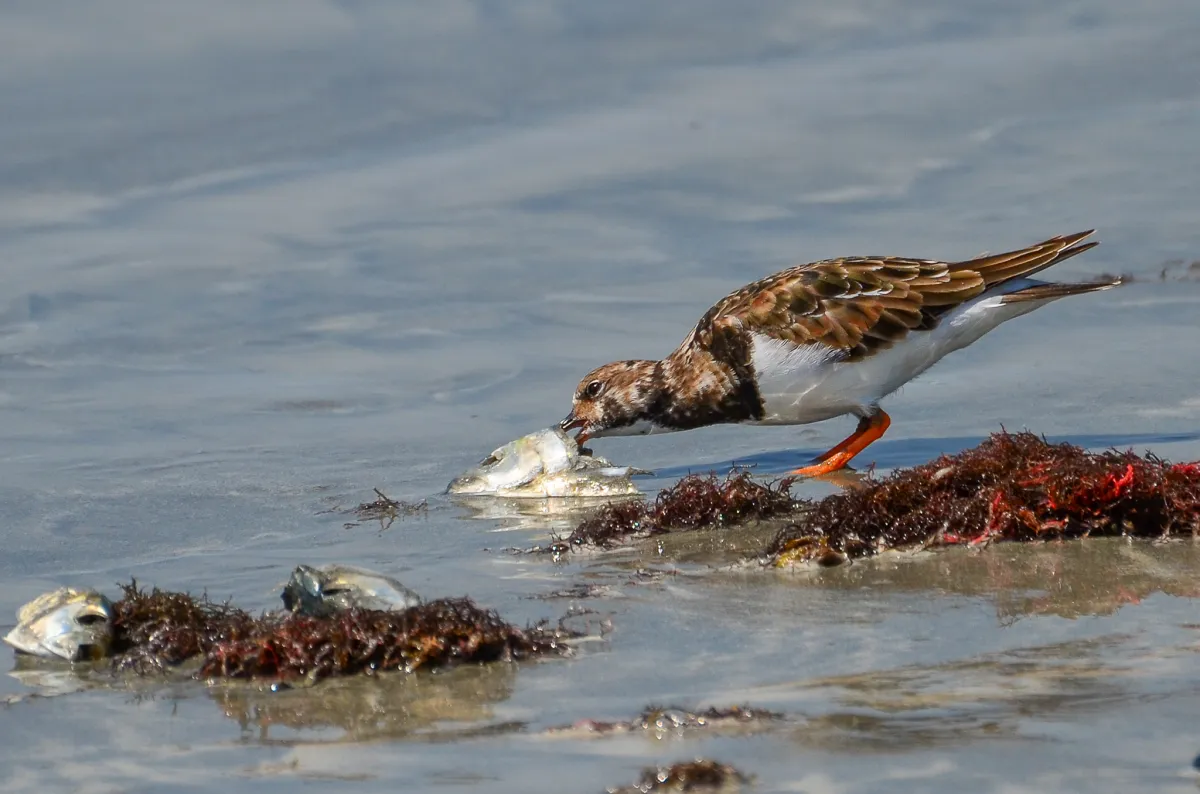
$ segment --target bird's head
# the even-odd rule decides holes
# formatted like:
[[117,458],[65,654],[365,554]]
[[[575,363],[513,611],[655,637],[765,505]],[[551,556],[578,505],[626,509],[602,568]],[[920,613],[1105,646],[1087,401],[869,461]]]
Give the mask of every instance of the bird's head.
[[564,431],[579,430],[576,440],[581,445],[591,438],[618,435],[634,435],[648,432],[651,428],[651,409],[662,393],[659,362],[646,360],[630,360],[606,364],[595,369],[582,378],[574,394],[571,411],[559,425]]

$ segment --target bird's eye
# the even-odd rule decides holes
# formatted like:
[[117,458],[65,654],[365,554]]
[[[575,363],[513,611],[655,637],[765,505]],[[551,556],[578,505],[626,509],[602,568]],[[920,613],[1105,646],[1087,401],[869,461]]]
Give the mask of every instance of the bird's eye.
[[584,397],[588,399],[593,399],[599,396],[604,387],[603,381],[595,380],[587,384],[584,390]]

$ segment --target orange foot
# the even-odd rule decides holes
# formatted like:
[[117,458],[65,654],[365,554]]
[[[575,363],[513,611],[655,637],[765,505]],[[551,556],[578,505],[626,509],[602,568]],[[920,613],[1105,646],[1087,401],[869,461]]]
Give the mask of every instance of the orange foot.
[[890,418],[886,412],[880,410],[872,416],[860,419],[858,426],[853,434],[816,459],[815,463],[792,471],[793,475],[810,477],[828,474],[843,468],[859,453],[872,443],[882,437],[890,425]]

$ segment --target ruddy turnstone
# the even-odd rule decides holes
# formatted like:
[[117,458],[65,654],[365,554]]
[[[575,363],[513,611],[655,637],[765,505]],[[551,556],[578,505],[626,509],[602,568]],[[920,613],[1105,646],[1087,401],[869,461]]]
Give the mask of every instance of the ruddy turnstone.
[[707,311],[677,349],[661,361],[631,360],[609,363],[592,370],[579,382],[569,415],[560,423],[564,430],[578,429],[577,442],[599,437],[680,431],[721,423],[768,425],[807,424],[847,414],[860,418],[855,433],[793,474],[812,476],[836,471],[885,433],[891,421],[878,402],[952,352],[964,348],[1004,322],[1062,297],[1112,288],[1120,279],[1088,283],[1049,283],[1028,277],[1098,244],[1080,242],[1094,230],[1049,239],[1021,250],[956,262],[881,256],[835,258],[796,266],[750,284],[730,294]]

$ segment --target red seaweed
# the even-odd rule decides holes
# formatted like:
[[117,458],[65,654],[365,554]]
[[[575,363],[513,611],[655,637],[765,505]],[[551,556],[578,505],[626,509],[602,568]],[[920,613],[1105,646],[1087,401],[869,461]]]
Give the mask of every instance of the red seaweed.
[[857,489],[823,498],[777,534],[765,552],[771,565],[810,561],[835,562],[892,548],[924,546],[976,545],[995,540],[1026,541],[1106,535],[1159,538],[1200,533],[1200,463],[1171,464],[1155,456],[1115,451],[1091,453],[1069,443],[1051,444],[1031,432],[995,434],[974,448],[917,467],[897,470],[887,477]]

